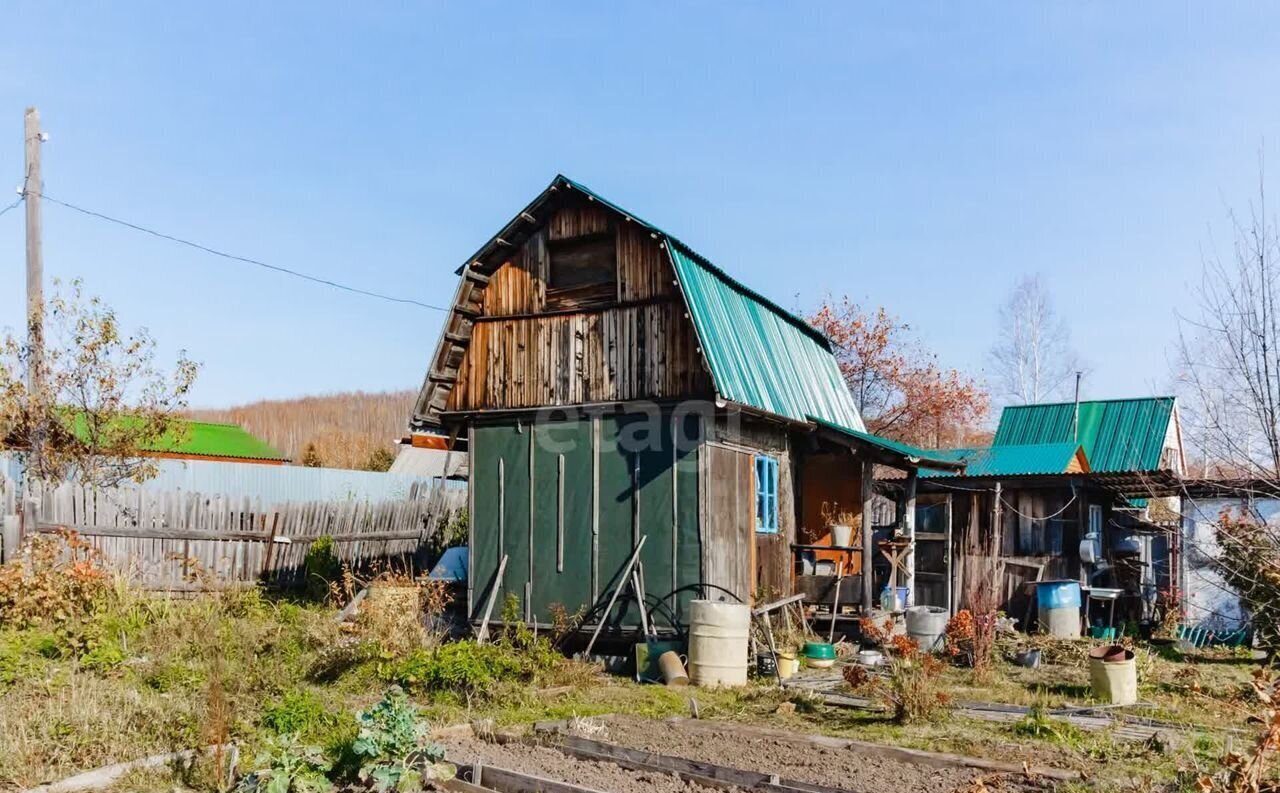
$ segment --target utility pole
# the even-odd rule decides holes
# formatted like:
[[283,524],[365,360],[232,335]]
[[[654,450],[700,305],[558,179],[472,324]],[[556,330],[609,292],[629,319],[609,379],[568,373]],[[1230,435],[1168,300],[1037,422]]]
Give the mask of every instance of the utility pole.
[[26,217],[26,255],[28,350],[28,408],[36,423],[31,432],[29,453],[24,478],[26,485],[24,489],[23,533],[35,533],[38,516],[33,491],[34,474],[40,470],[44,443],[43,408],[40,402],[45,398],[44,368],[44,329],[43,272],[41,222],[41,202],[43,187],[40,156],[44,136],[40,129],[39,111],[30,106],[26,109],[24,129],[25,175],[23,189]]

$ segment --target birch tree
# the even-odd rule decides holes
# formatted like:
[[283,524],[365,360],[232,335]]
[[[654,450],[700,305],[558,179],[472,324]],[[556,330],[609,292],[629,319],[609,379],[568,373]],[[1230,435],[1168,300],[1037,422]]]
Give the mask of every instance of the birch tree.
[[1079,360],[1071,345],[1069,331],[1065,322],[1056,312],[1045,284],[1039,275],[1032,275],[1019,280],[1000,310],[998,338],[990,353],[997,397],[1013,403],[1029,404],[1046,401],[1064,396],[1064,390],[1079,365]]

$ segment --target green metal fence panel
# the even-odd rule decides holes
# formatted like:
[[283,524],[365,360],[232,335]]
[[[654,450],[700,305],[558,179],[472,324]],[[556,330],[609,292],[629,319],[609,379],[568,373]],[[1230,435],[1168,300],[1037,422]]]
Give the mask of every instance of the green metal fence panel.
[[546,623],[554,622],[554,607],[557,603],[570,615],[591,605],[592,523],[592,483],[593,479],[592,424],[590,419],[542,423],[534,429],[533,548],[532,611],[537,622]]

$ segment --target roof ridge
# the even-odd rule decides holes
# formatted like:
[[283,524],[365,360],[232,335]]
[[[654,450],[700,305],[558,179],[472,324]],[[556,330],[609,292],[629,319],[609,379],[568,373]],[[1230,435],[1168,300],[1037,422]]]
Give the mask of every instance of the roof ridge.
[[[1082,405],[1089,404],[1169,400],[1177,400],[1176,395],[1157,395],[1155,396],[1125,397],[1119,397],[1096,399],[1081,399],[1078,403]],[[1042,402],[1007,405],[1003,406],[1001,410],[1043,407],[1053,407],[1075,404],[1075,400],[1063,400],[1052,402]]]
[[558,174],[552,184],[562,182],[571,188],[579,190],[613,210],[661,235],[668,244],[676,245],[689,255],[697,259],[706,268],[732,288],[763,304],[772,312],[796,326],[820,342],[830,351],[832,343],[827,336],[808,322],[761,293],[742,283],[682,240],[654,224],[639,217],[627,210],[605,198],[587,186],[562,174]]

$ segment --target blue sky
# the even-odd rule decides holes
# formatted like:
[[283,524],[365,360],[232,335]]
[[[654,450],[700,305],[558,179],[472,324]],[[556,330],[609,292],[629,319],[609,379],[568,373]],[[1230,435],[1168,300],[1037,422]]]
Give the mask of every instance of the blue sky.
[[[1188,306],[1204,248],[1227,239],[1226,210],[1255,194],[1260,151],[1280,170],[1280,8],[1239,4],[913,4],[911,14],[892,4],[417,3],[224,3],[205,15],[186,3],[5,3],[0,53],[0,187],[20,183],[22,109],[38,104],[51,139],[44,149],[47,194],[233,252],[376,290],[443,304],[452,296],[453,269],[561,171],[684,239],[747,283],[788,307],[808,309],[828,292],[890,307],[948,364],[981,374],[996,330],[995,310],[1019,275],[1043,273],[1089,367],[1086,396],[1121,396],[1166,389],[1175,309]],[[202,407],[345,389],[417,388],[437,336],[440,314],[366,299],[208,256],[50,206],[45,211],[47,275],[82,279],[130,324],[148,326],[168,357],[180,346],[205,365],[192,400]],[[0,217],[0,325],[20,325],[23,295],[21,211]]]

